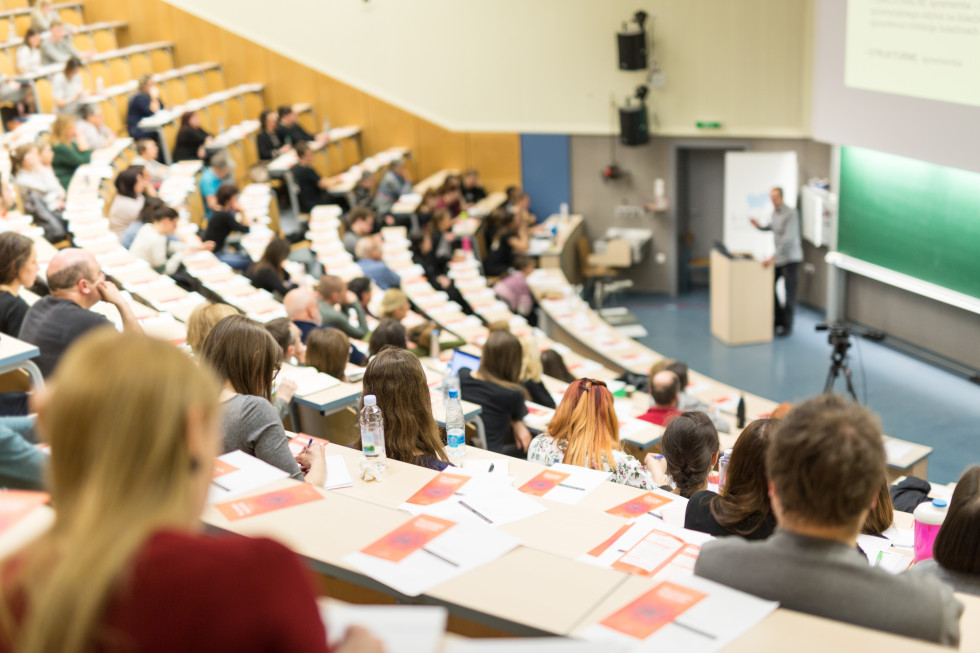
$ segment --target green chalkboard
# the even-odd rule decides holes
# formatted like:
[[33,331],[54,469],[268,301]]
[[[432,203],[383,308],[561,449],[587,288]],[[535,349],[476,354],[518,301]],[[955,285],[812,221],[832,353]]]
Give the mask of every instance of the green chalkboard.
[[980,174],[936,165],[912,159],[854,147],[843,147],[841,154],[838,229],[838,250],[845,254],[980,299]]

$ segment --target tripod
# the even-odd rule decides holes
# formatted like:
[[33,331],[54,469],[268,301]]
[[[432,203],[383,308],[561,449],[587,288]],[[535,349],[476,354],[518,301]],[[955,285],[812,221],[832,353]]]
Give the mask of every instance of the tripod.
[[846,384],[847,393],[852,397],[854,401],[859,403],[857,396],[852,383],[851,371],[847,363],[847,350],[850,346],[850,342],[846,340],[836,343],[831,359],[832,359],[824,389],[825,394],[833,392],[834,386],[839,375],[843,374]]

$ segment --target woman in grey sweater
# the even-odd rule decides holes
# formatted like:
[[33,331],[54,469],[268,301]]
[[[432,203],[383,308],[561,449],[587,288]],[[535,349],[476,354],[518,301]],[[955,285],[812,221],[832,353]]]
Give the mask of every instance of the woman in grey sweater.
[[288,439],[276,410],[270,402],[272,381],[278,370],[281,354],[280,347],[266,329],[252,320],[240,315],[231,315],[218,322],[205,339],[201,353],[202,360],[213,369],[224,383],[221,399],[224,404],[222,423],[224,452],[241,450],[287,472],[295,479],[304,480],[321,487],[326,479],[325,455],[322,446],[315,443],[305,452],[294,458],[288,447]]

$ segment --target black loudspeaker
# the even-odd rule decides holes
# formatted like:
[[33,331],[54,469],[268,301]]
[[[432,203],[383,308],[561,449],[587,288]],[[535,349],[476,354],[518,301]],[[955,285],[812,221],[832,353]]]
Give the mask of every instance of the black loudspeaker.
[[649,139],[649,132],[647,112],[647,106],[642,103],[638,105],[623,107],[619,108],[620,130],[620,137],[622,145],[631,146],[640,145],[648,143]]
[[642,29],[632,31],[617,33],[619,61],[619,68],[622,70],[641,70],[646,69],[648,60],[646,42],[646,31]]

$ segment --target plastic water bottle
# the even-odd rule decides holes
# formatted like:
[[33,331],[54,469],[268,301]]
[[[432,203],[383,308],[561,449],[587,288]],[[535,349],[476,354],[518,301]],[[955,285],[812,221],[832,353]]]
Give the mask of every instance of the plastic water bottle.
[[446,408],[447,453],[450,460],[453,464],[459,466],[460,462],[465,455],[465,425],[463,413],[460,401],[458,388],[450,388],[449,397]]
[[723,490],[725,485],[727,467],[730,462],[733,449],[730,448],[725,450],[719,461],[719,490]]
[[940,499],[934,499],[930,502],[925,502],[918,505],[913,512],[914,520],[914,558],[916,562],[933,557],[933,544],[947,513],[948,508],[946,500]]
[[441,355],[439,338],[440,338],[440,329],[431,329],[429,338],[430,336],[429,354],[431,358],[438,360]]
[[363,399],[363,407],[360,412],[360,426],[362,450],[364,457],[377,471],[380,479],[380,473],[384,471],[386,463],[383,417],[375,395],[366,395]]
[[442,386],[444,403],[448,405],[450,389],[451,390],[455,389],[458,397],[460,385],[458,376],[453,374],[451,366],[447,365],[447,368],[443,376],[443,381]]

